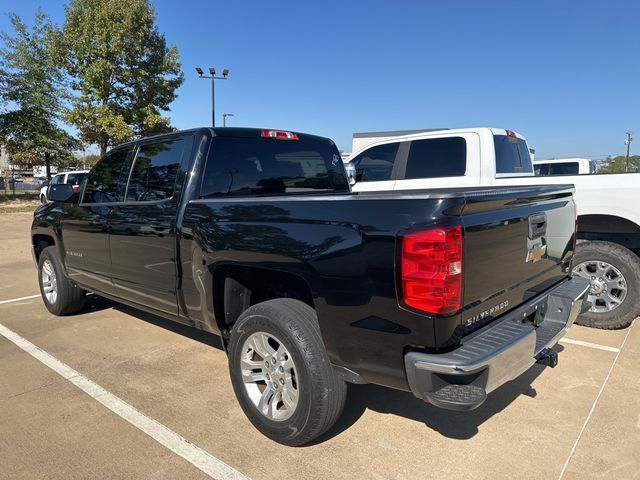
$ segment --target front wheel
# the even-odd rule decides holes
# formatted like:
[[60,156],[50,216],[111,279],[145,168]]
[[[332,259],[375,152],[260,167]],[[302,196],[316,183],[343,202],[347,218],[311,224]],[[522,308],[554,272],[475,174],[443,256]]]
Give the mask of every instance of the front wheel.
[[49,312],[57,316],[69,315],[78,311],[84,306],[86,292],[69,280],[64,271],[55,247],[51,246],[46,248],[41,252],[38,263],[39,271],[39,284],[42,298],[45,305]]
[[333,370],[322,340],[315,310],[302,302],[291,299],[274,299],[252,306],[241,315],[233,328],[229,344],[229,366],[231,379],[236,396],[245,414],[256,428],[266,436],[279,443],[291,446],[299,446],[310,442],[328,430],[340,416],[346,400],[346,383]]
[[619,329],[629,326],[640,311],[640,258],[628,249],[620,245],[603,241],[589,241],[577,244],[573,262],[573,274],[587,279],[590,283],[590,288],[587,294],[588,300],[592,305],[589,311],[580,315],[575,322],[581,325],[604,329]]
[[41,194],[40,197],[41,204],[43,204],[47,203],[46,198],[44,194]]

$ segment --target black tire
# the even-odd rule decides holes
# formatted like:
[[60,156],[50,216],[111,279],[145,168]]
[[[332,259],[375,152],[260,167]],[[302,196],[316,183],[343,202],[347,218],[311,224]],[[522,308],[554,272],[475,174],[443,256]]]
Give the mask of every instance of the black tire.
[[[41,295],[46,308],[51,313],[57,316],[63,316],[72,314],[82,309],[85,301],[86,292],[68,279],[63,269],[57,252],[55,247],[51,246],[45,248],[40,255],[38,263],[38,278]],[[43,269],[46,262],[52,267],[55,274],[55,281],[57,294],[54,301],[49,300],[45,292],[45,287],[43,283]]]
[[[292,299],[275,299],[256,304],[248,309],[240,316],[231,333],[229,345],[229,370],[234,391],[242,409],[253,425],[263,434],[276,442],[290,446],[299,446],[310,442],[328,430],[337,420],[341,414],[346,400],[347,384],[333,369],[323,343],[315,311],[305,303]],[[263,414],[249,396],[242,378],[241,360],[243,353],[243,346],[249,337],[257,333],[264,333],[276,337],[286,348],[290,354],[296,369],[298,392],[298,402],[292,415],[284,420],[275,421]]]
[[43,204],[47,203],[46,198],[44,194],[41,194],[40,198],[41,204]]
[[573,260],[574,273],[577,273],[576,268],[585,262],[594,261],[606,262],[617,269],[623,276],[627,286],[626,298],[615,308],[606,312],[595,312],[589,311],[580,315],[575,322],[580,325],[603,329],[621,329],[629,326],[640,313],[640,258],[627,248],[614,243],[603,241],[587,241],[578,243]]

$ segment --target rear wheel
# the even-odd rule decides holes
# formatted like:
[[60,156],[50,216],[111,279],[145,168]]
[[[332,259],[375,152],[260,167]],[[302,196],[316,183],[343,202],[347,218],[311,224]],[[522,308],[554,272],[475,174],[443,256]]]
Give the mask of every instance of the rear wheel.
[[323,344],[315,311],[303,302],[291,299],[274,299],[252,306],[243,313],[234,326],[229,343],[229,368],[234,391],[243,410],[254,426],[262,433],[276,442],[292,446],[307,444],[329,429],[340,416],[346,399],[346,383],[334,371]]
[[39,283],[42,299],[47,309],[53,314],[59,316],[68,315],[77,312],[83,307],[86,293],[67,278],[63,269],[55,247],[46,247],[41,253],[38,261],[39,269]]
[[577,244],[573,265],[573,273],[586,279],[591,283],[587,296],[592,305],[589,311],[579,316],[575,323],[586,326],[605,329],[617,329],[627,327],[640,312],[640,258],[628,249],[617,244],[601,241],[590,241]]
[[46,201],[46,198],[44,194],[41,194],[40,196],[40,200],[42,204],[48,203]]

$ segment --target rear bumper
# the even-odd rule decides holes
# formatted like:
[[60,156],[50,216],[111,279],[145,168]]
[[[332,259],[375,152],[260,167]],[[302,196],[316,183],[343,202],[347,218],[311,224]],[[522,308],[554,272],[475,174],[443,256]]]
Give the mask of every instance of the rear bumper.
[[580,313],[588,308],[584,295],[590,286],[586,280],[575,277],[562,282],[543,294],[533,298],[521,306],[504,315],[501,319],[464,338],[459,348],[443,354],[430,354],[419,352],[408,352],[404,359],[408,383],[415,396],[440,407],[453,410],[470,410],[478,407],[485,401],[488,393],[520,375],[538,361],[554,366],[557,356],[551,349],[564,335]]

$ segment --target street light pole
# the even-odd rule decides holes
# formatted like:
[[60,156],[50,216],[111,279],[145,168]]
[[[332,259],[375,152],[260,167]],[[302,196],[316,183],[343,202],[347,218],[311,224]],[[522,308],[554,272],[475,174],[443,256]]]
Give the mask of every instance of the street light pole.
[[211,82],[211,102],[212,122],[212,127],[215,127],[215,80],[212,75]]
[[628,172],[629,165],[630,149],[630,144],[632,140],[631,132],[626,132],[627,139],[626,137],[626,141],[625,139],[626,151],[625,172]]
[[215,80],[226,80],[230,71],[226,68],[222,70],[222,76],[216,76],[215,68],[209,67],[209,71],[210,75],[204,75],[203,69],[199,67],[195,67],[195,69],[201,79],[211,79],[211,100],[212,122],[212,126],[215,127]]
[[236,116],[232,113],[224,113],[222,114],[223,118],[223,127],[226,127],[226,119],[227,117],[231,117]]

